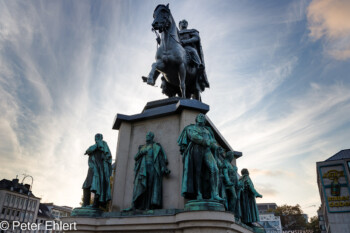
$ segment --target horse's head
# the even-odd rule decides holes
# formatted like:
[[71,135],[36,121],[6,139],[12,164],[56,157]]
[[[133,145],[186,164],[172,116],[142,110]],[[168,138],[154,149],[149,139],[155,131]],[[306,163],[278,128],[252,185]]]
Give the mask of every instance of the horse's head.
[[153,16],[154,20],[152,24],[152,28],[155,30],[159,30],[160,33],[168,29],[171,23],[170,17],[171,17],[170,9],[169,8],[169,4],[165,5],[159,5],[155,8]]

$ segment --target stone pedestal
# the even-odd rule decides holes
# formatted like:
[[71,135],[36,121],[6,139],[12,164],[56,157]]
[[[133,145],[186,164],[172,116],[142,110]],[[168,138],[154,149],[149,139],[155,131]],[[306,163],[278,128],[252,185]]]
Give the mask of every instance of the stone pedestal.
[[[169,163],[168,167],[171,171],[169,177],[163,177],[163,209],[184,209],[185,201],[181,194],[181,187],[183,168],[181,156],[177,142],[179,136],[184,127],[190,124],[194,124],[196,116],[200,113],[207,113],[209,110],[209,106],[196,100],[176,98],[171,98],[147,103],[142,113],[130,116],[117,114],[113,128],[119,130],[116,158],[116,170],[112,193],[113,198],[112,203],[112,211],[120,211],[131,206],[133,193],[134,169],[135,162],[134,157],[138,150],[139,145],[145,144],[145,137],[148,131],[154,132],[155,136],[154,141],[161,144],[168,158]],[[232,149],[209,119],[207,118],[208,123],[213,129],[216,139],[221,146],[228,150]]]
[[[141,113],[129,116],[117,113],[113,128],[119,131],[116,155],[116,167],[112,192],[111,212],[102,213],[99,217],[93,216],[89,217],[78,215],[62,219],[67,223],[76,223],[77,231],[71,232],[118,232],[139,233],[143,232],[162,233],[190,233],[209,232],[213,233],[220,232],[230,232],[251,233],[253,229],[243,224],[236,223],[234,216],[231,212],[226,212],[222,203],[208,200],[196,201],[187,201],[181,195],[181,186],[183,171],[182,159],[177,142],[178,137],[185,126],[195,123],[196,116],[200,113],[208,113],[209,106],[196,100],[176,98],[163,99],[165,100],[149,102]],[[145,144],[145,137],[148,131],[154,132],[155,136],[154,141],[161,144],[167,156],[169,162],[168,167],[171,171],[169,177],[163,177],[163,209],[143,211],[138,210],[123,212],[122,210],[131,207],[133,192],[134,170],[135,163],[134,156],[137,152],[139,145]],[[216,140],[220,146],[228,150],[232,149],[207,116],[207,123],[213,130]]]
[[77,231],[65,231],[78,233],[87,232],[112,232],[143,233],[147,232],[158,233],[225,233],[252,233],[253,229],[247,226],[235,222],[233,214],[228,212],[212,211],[199,211],[179,212],[175,213],[147,215],[121,216],[113,216],[113,213],[107,213],[106,217],[96,218],[72,217],[68,218],[64,218],[64,222],[70,223],[77,222]]

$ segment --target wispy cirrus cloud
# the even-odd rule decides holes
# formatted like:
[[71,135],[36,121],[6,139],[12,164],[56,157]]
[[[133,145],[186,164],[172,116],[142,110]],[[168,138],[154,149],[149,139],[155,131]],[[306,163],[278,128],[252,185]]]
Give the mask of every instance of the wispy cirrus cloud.
[[[81,133],[88,134],[87,126],[80,119],[86,115],[89,103],[87,93],[85,88],[91,75],[90,71],[92,55],[88,45],[92,43],[90,34],[91,28],[89,21],[81,21],[82,18],[88,18],[84,13],[84,5],[80,5],[73,19],[65,17],[64,8],[60,3],[47,3],[38,1],[30,3],[22,3],[15,1],[8,2],[0,1],[0,16],[0,84],[0,107],[6,111],[0,118],[0,129],[2,141],[0,145],[1,149],[1,163],[8,165],[2,171],[2,177],[13,178],[16,174],[20,175],[24,172],[30,173],[35,179],[33,188],[36,195],[41,196],[45,193],[49,197],[62,203],[69,199],[61,200],[61,194],[48,191],[57,189],[57,184],[62,187],[65,182],[67,187],[72,188],[74,181],[67,183],[64,174],[74,179],[83,167],[84,160],[79,160],[77,155],[88,142],[82,143],[81,139]],[[67,22],[71,20],[78,23],[80,28]],[[69,168],[74,164],[78,169]],[[90,5],[85,4],[85,11]],[[74,3],[70,6],[74,8]],[[68,34],[72,37],[64,36]]]
[[284,176],[291,177],[289,178],[295,177],[295,174],[291,172],[277,169],[271,170],[266,169],[262,169],[255,168],[250,170],[250,172],[254,173],[256,175],[270,176],[275,177]]
[[[87,169],[87,157],[83,155],[86,148],[94,143],[94,133],[103,133],[115,158],[116,137],[117,132],[111,129],[115,113],[134,114],[142,110],[145,103],[145,96],[149,96],[148,100],[163,98],[159,90],[154,96],[155,89],[142,83],[141,76],[147,73],[154,58],[154,48],[132,47],[138,43],[138,35],[141,25],[150,33],[146,34],[147,41],[153,45],[153,38],[146,20],[138,19],[135,23],[128,15],[132,9],[129,3],[116,2],[95,4],[91,2],[80,3],[71,1],[57,2],[36,1],[31,3],[21,3],[16,1],[6,2],[0,1],[0,70],[0,108],[6,110],[0,117],[1,154],[0,163],[7,165],[1,172],[1,178],[11,179],[25,172],[30,174],[35,178],[34,193],[45,201],[53,201],[59,204],[77,206],[81,197],[81,185],[85,178]],[[68,190],[74,195],[61,195]],[[59,193],[56,187],[64,187]]]
[[[254,179],[257,188],[269,187],[278,191],[278,195],[265,197],[259,202],[276,202],[282,205],[285,201],[279,197],[286,196],[290,203],[299,204],[303,206],[313,205],[319,201],[319,195],[317,190],[315,165],[317,161],[323,161],[341,149],[347,148],[347,130],[340,127],[350,123],[348,116],[348,109],[350,109],[350,85],[342,83],[335,83],[329,86],[315,83],[310,83],[306,92],[299,96],[290,97],[288,100],[278,99],[267,105],[285,106],[277,108],[277,112],[268,108],[264,108],[260,111],[247,114],[230,123],[230,127],[223,127],[223,134],[228,136],[227,138],[233,148],[243,152],[243,157],[236,162],[240,168],[247,167]],[[299,190],[298,194],[290,191]]]
[[[235,132],[240,132],[241,137],[231,139],[233,144],[239,145],[249,153],[258,154],[255,152],[259,151],[259,156],[270,162],[277,161],[282,161],[286,159],[306,152],[310,152],[317,148],[317,143],[323,143],[323,137],[327,138],[327,136],[345,122],[349,122],[346,109],[350,104],[350,86],[339,83],[329,86],[311,83],[308,92],[303,95],[285,100],[277,100],[274,104],[284,104],[286,108],[281,108],[279,112],[271,112],[266,109],[261,110],[258,114],[254,113],[246,115],[233,122],[230,128],[224,130],[225,134],[231,135]],[[298,151],[291,149],[297,147]],[[259,163],[259,159],[253,161]],[[268,155],[273,153],[273,157]],[[314,145],[310,147],[310,143]]]
[[310,4],[308,8],[308,17],[310,33],[310,37],[315,40],[318,40],[322,38],[325,38],[324,46],[325,45],[326,52],[336,59],[341,60],[345,60],[350,58],[350,13],[350,2],[346,0],[313,0]]
[[259,193],[263,195],[263,197],[262,199],[258,198],[257,201],[258,202],[262,203],[266,203],[266,199],[269,198],[274,199],[279,193],[280,192],[273,187],[276,187],[272,184],[270,183],[266,183],[264,184],[255,184],[255,188]]

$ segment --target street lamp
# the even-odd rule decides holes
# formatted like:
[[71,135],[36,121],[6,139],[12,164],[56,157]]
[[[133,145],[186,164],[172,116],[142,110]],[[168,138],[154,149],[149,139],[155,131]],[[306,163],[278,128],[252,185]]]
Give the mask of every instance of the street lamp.
[[[28,177],[31,178],[31,184],[28,191],[27,196],[28,196],[25,210],[23,217],[22,223],[23,222],[24,222],[26,215],[27,210],[29,203],[29,202],[31,191],[33,184],[33,180],[34,180],[32,176],[30,175],[23,174],[24,176],[24,178],[23,178],[21,183],[23,184],[25,179]],[[22,232],[22,228],[20,231],[20,233]]]

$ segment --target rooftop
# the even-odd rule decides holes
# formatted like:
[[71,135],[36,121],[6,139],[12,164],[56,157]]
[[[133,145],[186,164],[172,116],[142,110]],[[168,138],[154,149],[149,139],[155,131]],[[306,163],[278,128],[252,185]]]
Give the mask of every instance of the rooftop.
[[324,161],[330,161],[339,160],[346,159],[350,159],[350,149],[346,149],[342,150],[337,153],[326,160]]
[[41,203],[39,205],[38,213],[38,217],[42,218],[53,219],[54,219],[54,217],[50,212],[50,211],[46,205]]
[[[30,190],[30,185],[28,184],[19,183],[19,180],[17,179],[10,180],[4,179],[3,178],[0,182],[0,189],[3,189],[16,192],[21,194],[25,194],[27,195]],[[31,193],[30,196],[32,197],[36,197]]]
[[71,212],[73,208],[68,206],[61,206],[55,205],[55,204],[51,202],[52,203],[41,203],[45,205],[50,209],[51,208],[58,210],[64,211]]

